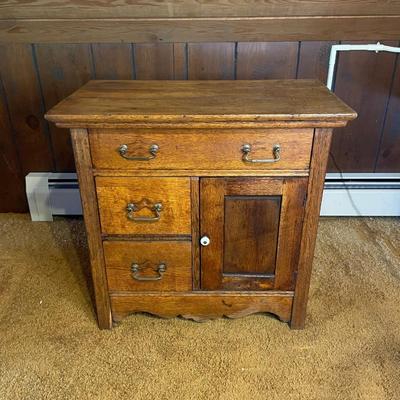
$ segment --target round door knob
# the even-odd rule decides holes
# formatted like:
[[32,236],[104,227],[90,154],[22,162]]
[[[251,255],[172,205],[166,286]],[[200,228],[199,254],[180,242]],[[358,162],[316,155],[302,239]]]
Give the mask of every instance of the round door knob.
[[203,236],[200,240],[201,245],[204,246],[208,246],[210,244],[210,240],[209,237],[205,236]]

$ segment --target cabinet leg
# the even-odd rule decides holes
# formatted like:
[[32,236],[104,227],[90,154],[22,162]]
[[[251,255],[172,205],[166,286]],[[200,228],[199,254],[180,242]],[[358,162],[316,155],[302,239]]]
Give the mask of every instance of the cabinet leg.
[[311,157],[310,172],[307,199],[305,210],[302,234],[301,246],[296,285],[295,289],[290,326],[294,329],[303,329],[305,325],[306,312],[314,251],[319,219],[320,208],[324,184],[326,169],[331,141],[332,133],[332,129],[316,129],[314,134],[313,149]]
[[96,192],[94,179],[92,173],[92,165],[90,153],[88,133],[86,129],[71,129],[71,135],[78,177],[84,218],[87,235],[89,251],[91,270],[95,299],[98,324],[100,329],[112,329],[111,309],[106,276],[103,250],[99,217],[98,213]]
[[294,330],[301,330],[305,328],[305,322],[306,310],[305,310],[298,316],[293,316],[293,314],[289,323],[290,328]]

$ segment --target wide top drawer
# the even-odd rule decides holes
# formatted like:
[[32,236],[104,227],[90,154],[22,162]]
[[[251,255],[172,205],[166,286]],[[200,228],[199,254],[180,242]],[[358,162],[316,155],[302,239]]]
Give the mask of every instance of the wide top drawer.
[[256,129],[180,130],[175,130],[123,129],[119,130],[107,129],[92,129],[89,136],[93,165],[97,169],[147,170],[151,169],[160,170],[170,169],[189,170],[264,170],[307,170],[309,166],[313,135],[313,129]]

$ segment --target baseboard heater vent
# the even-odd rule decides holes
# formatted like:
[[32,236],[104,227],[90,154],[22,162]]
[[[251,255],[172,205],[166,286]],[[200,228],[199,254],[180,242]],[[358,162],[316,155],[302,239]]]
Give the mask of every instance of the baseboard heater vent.
[[26,177],[26,188],[28,203],[32,221],[52,221],[54,215],[82,215],[82,211],[77,177],[75,173],[29,173]]
[[[400,216],[400,174],[327,174],[321,210],[321,216]],[[31,173],[26,176],[26,190],[32,221],[52,221],[55,215],[81,215],[82,213],[77,177],[75,173]]]
[[346,174],[327,174],[324,190],[320,216],[400,216],[400,174],[383,174],[375,173],[367,174],[350,173]]

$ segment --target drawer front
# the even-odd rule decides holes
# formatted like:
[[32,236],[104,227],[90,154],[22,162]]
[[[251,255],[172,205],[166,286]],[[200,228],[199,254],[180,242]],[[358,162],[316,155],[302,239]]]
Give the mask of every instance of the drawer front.
[[250,130],[246,129],[236,130],[199,130],[195,132],[188,130],[172,130],[168,132],[162,132],[155,130],[95,130],[90,130],[90,141],[93,163],[96,169],[127,169],[131,170],[140,169],[191,169],[247,170],[258,169],[275,170],[307,170],[309,166],[313,135],[313,129],[264,129]]
[[176,242],[168,241],[146,242],[118,241],[103,241],[108,284],[110,291],[190,291],[192,287],[191,246],[191,242]]
[[115,178],[97,177],[96,186],[102,232],[109,235],[122,234],[143,235],[147,234],[158,235],[185,235],[191,233],[190,201],[190,178],[142,178],[128,177]]

